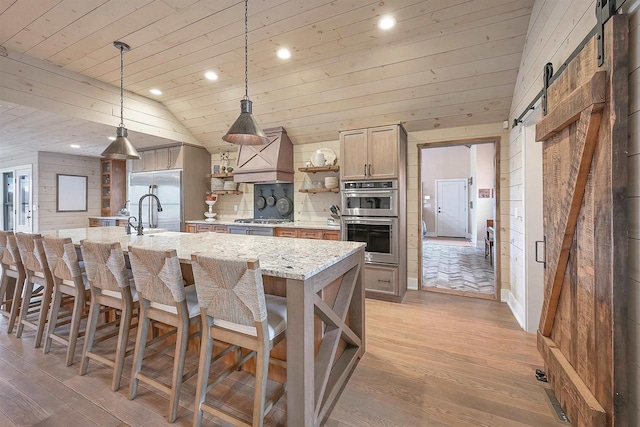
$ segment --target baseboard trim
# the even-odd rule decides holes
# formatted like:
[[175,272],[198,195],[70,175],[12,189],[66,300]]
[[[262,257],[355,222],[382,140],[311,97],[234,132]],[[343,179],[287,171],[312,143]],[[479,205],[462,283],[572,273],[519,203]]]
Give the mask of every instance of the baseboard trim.
[[512,293],[508,290],[501,290],[501,297],[505,302],[504,295],[505,291],[508,295],[506,301],[514,317],[522,329],[526,330],[524,309],[514,297]]
[[506,289],[501,289],[500,297],[500,301],[503,302],[508,302],[508,301],[510,294],[510,290]]
[[410,290],[418,290],[418,279],[416,278],[408,278],[407,281],[407,289]]

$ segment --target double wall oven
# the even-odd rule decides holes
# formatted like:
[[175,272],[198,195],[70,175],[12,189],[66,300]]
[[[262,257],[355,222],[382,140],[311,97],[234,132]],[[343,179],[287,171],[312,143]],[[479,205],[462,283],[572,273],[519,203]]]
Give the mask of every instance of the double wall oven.
[[381,264],[397,266],[399,261],[398,198],[398,183],[396,179],[386,181],[357,181],[343,182],[342,195],[342,240],[363,242],[367,244],[365,251],[365,262],[372,264]]

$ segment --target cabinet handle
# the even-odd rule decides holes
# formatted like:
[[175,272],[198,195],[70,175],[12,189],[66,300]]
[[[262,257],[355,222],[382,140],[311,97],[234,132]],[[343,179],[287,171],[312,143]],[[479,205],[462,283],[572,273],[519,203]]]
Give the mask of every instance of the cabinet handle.
[[384,280],[378,279],[378,282],[389,283],[391,283],[391,280]]
[[369,164],[368,169],[368,175],[371,176],[371,164]]
[[364,164],[364,170],[363,175],[366,176],[367,174],[367,164]]
[[[535,261],[543,264],[543,268],[547,269],[546,268],[546,235],[545,237],[544,235],[543,240],[537,241],[535,241]],[[542,260],[539,260],[539,253],[538,246],[539,242],[543,244],[543,253],[544,255]]]

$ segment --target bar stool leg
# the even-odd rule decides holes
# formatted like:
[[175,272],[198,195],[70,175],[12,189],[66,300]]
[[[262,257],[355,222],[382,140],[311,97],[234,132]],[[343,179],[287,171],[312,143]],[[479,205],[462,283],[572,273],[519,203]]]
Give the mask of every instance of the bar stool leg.
[[115,359],[114,374],[112,382],[112,391],[116,391],[119,389],[124,365],[124,361],[126,353],[126,349],[129,337],[132,315],[132,308],[126,304],[122,311],[120,322],[119,336],[117,346]]
[[178,415],[180,393],[182,382],[182,378],[183,372],[189,333],[188,329],[189,325],[189,322],[187,318],[186,322],[181,322],[178,327],[176,342],[176,348],[173,369],[172,384],[170,396],[170,403],[169,422],[174,423]]
[[136,341],[130,387],[130,399],[132,400],[136,397],[138,388],[139,380],[137,375],[141,370],[148,331],[150,321],[146,314],[146,310],[142,307],[140,307],[138,330]]
[[83,310],[85,303],[84,290],[77,290],[77,293],[74,298],[74,305],[70,328],[70,332],[66,360],[66,366],[70,366],[73,362],[74,357],[78,339]]
[[22,294],[24,287],[24,277],[19,276],[16,280],[14,291],[13,300],[9,318],[7,332],[12,333],[16,322],[22,301]]
[[89,360],[87,353],[93,349],[94,339],[101,308],[100,304],[95,301],[96,294],[94,294],[90,305],[89,316],[87,322],[82,358],[79,372],[81,376],[86,374],[88,366]]
[[59,311],[61,303],[62,295],[57,286],[54,286],[53,297],[49,314],[49,318],[48,322],[47,329],[45,336],[45,341],[43,350],[45,354],[49,353],[52,342],[52,336],[54,333],[55,329],[58,319]]
[[210,327],[207,322],[203,317],[203,325],[200,354],[197,382],[193,425],[197,427],[202,427],[203,411],[200,405],[204,402],[207,392],[208,380],[214,341],[211,337],[210,332]]
[[39,348],[41,346],[50,306],[53,292],[52,286],[50,284],[46,284],[44,287],[43,299],[42,299],[40,312],[38,320],[38,324],[36,333],[35,348]]
[[20,312],[16,334],[17,339],[21,337],[24,327],[23,321],[26,319],[31,299],[33,294],[33,290],[34,284],[30,280],[29,274],[26,276],[25,283],[25,293],[24,297],[22,301],[22,306]]
[[265,400],[267,381],[267,376],[269,364],[269,360],[268,353],[266,356],[264,346],[259,346],[255,356],[256,364],[256,381],[254,395],[253,422],[253,426],[257,426],[262,427],[263,425],[265,405]]

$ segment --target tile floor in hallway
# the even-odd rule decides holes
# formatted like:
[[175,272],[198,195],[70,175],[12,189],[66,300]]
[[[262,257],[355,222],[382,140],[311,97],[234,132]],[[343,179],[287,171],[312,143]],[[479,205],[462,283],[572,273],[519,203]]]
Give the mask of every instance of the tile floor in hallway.
[[422,288],[434,287],[440,289],[487,294],[493,294],[495,290],[495,274],[488,257],[484,258],[484,249],[464,244],[464,240],[448,243],[440,239],[424,238],[423,242],[423,275]]

